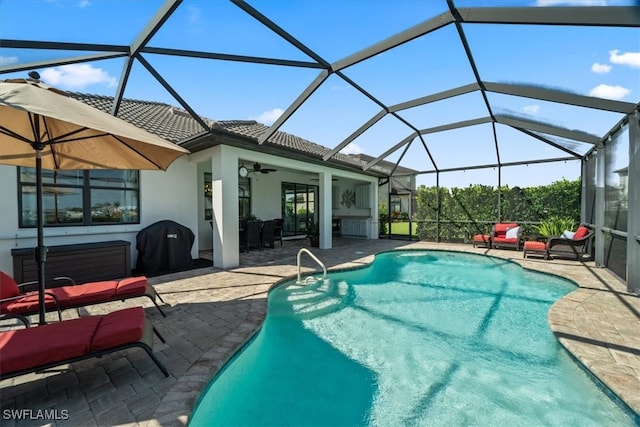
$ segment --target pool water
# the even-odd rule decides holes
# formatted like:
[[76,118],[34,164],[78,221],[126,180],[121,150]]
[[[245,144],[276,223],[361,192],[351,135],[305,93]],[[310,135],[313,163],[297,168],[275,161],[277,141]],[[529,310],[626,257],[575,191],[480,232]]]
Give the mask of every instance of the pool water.
[[258,334],[219,374],[203,393],[190,421],[190,426],[397,426],[463,426],[617,426],[636,425],[637,419],[610,399],[559,345],[549,328],[546,318],[551,304],[575,288],[575,283],[558,277],[524,270],[516,263],[492,257],[444,251],[395,251],[378,254],[373,264],[363,269],[328,274],[328,280],[297,286],[294,281],[279,286],[269,294],[267,319]]

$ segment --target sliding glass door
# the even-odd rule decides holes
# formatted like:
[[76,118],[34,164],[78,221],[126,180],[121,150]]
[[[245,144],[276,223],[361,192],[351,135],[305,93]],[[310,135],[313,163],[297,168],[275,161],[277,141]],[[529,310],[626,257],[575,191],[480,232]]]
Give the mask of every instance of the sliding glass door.
[[307,224],[310,219],[317,221],[319,186],[282,182],[282,204],[283,236],[305,235]]

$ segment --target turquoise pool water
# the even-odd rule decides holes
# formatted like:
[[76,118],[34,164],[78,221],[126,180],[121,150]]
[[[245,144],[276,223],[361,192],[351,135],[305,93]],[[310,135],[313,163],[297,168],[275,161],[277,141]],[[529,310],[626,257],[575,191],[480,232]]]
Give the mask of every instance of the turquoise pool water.
[[206,388],[191,418],[190,426],[467,426],[633,426],[638,421],[609,398],[559,345],[549,329],[546,317],[552,303],[575,288],[574,283],[557,277],[523,270],[519,265],[498,258],[444,251],[396,251],[379,254],[368,268],[329,274],[328,280],[308,285],[284,284],[270,292],[267,317],[261,330]]

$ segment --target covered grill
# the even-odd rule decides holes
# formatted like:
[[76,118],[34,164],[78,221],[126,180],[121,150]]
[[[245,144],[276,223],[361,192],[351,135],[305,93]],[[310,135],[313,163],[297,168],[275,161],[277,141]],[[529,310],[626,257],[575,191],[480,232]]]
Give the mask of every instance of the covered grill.
[[189,228],[170,220],[163,220],[150,225],[142,230],[137,235],[137,246],[138,254],[136,267],[138,271],[146,273],[153,273],[161,271],[182,269],[191,267],[193,264],[193,260],[191,256],[191,250],[195,237],[193,232]]

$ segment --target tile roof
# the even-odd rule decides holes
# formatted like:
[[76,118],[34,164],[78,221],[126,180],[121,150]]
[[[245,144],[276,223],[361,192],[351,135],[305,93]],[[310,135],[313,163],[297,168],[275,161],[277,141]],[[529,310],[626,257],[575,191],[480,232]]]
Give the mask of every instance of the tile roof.
[[[393,170],[394,167],[396,167],[395,174],[411,175],[417,173],[417,171],[413,169],[408,168],[398,165],[397,168],[395,164],[396,163],[384,160],[381,160],[378,164],[378,166],[388,169]],[[376,157],[370,156],[363,153],[357,154],[351,156],[355,158],[364,161],[368,163],[376,159]]]
[[[177,144],[195,135],[205,132],[197,121],[191,117],[189,113],[165,103],[138,100],[122,99],[117,116],[122,119],[139,127]],[[114,98],[109,96],[104,96],[79,93],[70,93],[71,96],[83,102],[96,108],[109,113],[113,104]]]
[[[215,133],[219,132],[232,136],[237,136],[255,143],[255,148],[259,151],[261,146],[258,142],[260,136],[270,128],[253,120],[231,120],[215,121],[204,117],[200,117],[210,128],[205,130],[186,110],[164,103],[140,100],[122,99],[117,116],[122,119],[150,132],[179,145],[188,140],[200,137],[205,137],[210,132]],[[301,154],[310,159],[320,160],[330,149],[294,135],[285,132],[277,131],[264,144],[294,153]],[[105,112],[110,112],[114,98],[110,96],[95,95],[75,92],[70,92],[70,96]],[[361,171],[366,162],[356,157],[341,153],[337,153],[327,164],[341,164]],[[387,175],[391,170],[380,166],[376,166],[368,170],[377,175]]]

